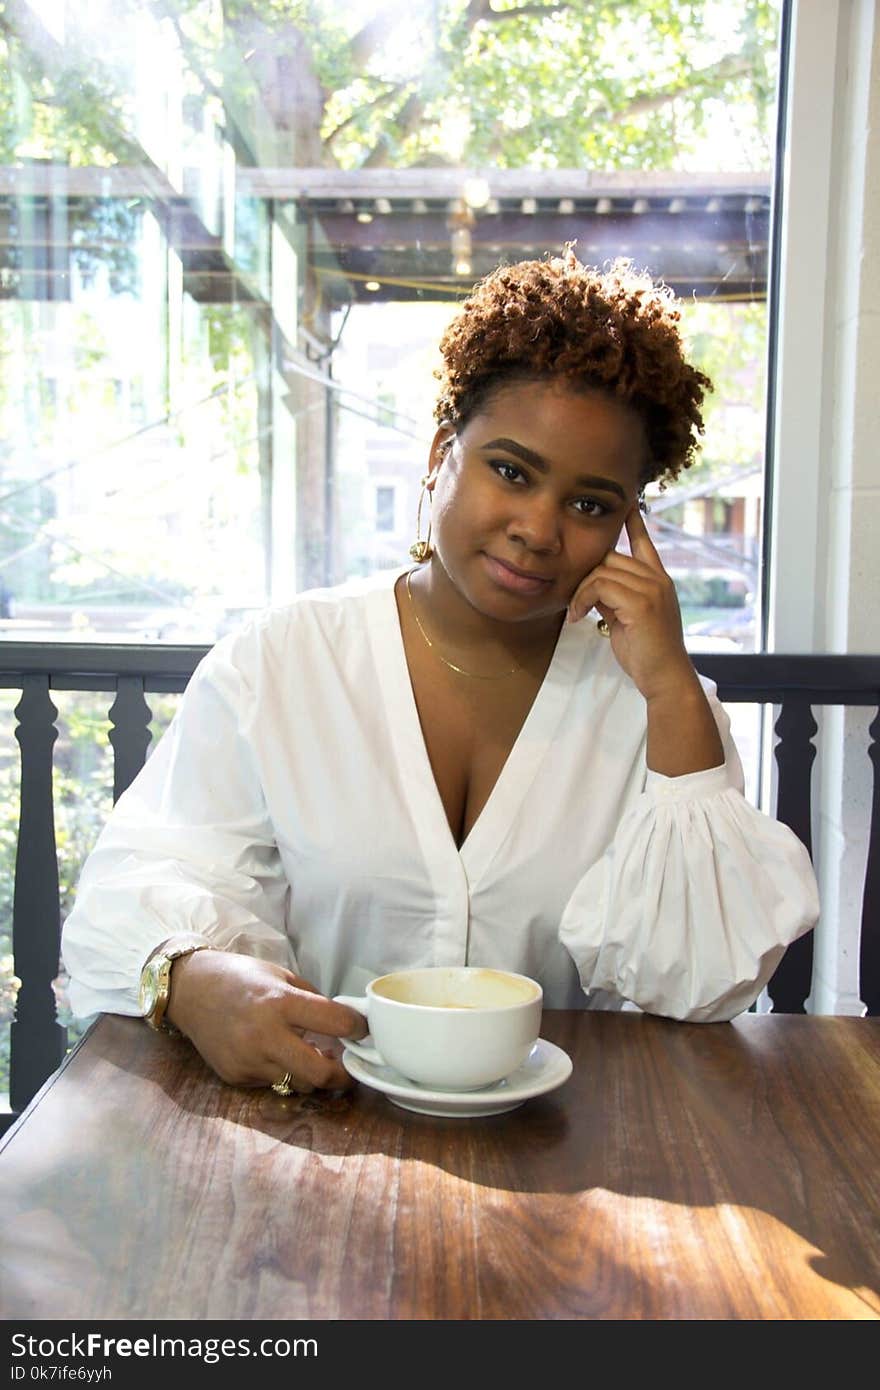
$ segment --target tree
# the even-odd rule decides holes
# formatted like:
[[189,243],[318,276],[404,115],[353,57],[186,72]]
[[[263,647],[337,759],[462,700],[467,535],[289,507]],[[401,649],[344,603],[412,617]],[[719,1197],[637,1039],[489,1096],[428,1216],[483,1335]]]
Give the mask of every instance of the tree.
[[[704,127],[708,102],[721,99],[748,113],[751,153],[765,167],[770,162],[767,121],[775,96],[775,46],[779,7],[771,0],[744,0],[738,7],[705,0],[675,5],[666,0],[636,0],[615,4],[581,0],[559,3],[522,0],[387,0],[363,23],[362,13],[315,0],[223,0],[221,23],[207,24],[202,0],[151,0],[153,11],[173,23],[183,51],[204,82],[222,98],[243,154],[258,123],[245,117],[247,88],[266,105],[277,134],[279,163],[365,167],[405,167],[438,163],[499,167],[671,168],[685,155]],[[250,82],[241,72],[244,53]]]

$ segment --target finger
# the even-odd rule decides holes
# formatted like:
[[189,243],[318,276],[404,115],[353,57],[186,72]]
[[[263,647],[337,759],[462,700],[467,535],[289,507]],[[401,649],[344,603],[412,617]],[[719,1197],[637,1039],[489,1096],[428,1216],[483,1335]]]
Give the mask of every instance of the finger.
[[284,970],[284,976],[289,983],[296,988],[315,994],[320,994],[318,987],[304,978],[288,970]]
[[285,1096],[289,1094],[305,1095],[312,1094],[317,1088],[308,1082],[300,1082],[290,1071],[285,1071],[283,1075],[276,1076],[274,1082],[269,1083],[270,1088],[274,1090],[275,1085],[283,1081],[283,1089],[275,1093],[281,1096]]
[[631,606],[634,601],[647,601],[652,598],[656,587],[653,581],[649,583],[640,576],[629,574],[611,574],[607,571],[600,573],[597,569],[579,588],[569,603],[567,622],[576,622],[600,602],[605,604],[617,611],[623,607]]
[[328,1039],[324,1034],[305,1034],[305,1041],[314,1047],[326,1057],[336,1060],[340,1059],[345,1047],[345,1042],[340,1039]]
[[365,1017],[347,1005],[335,1002],[322,995],[292,988],[285,1002],[285,1017],[291,1026],[334,1037],[359,1039],[367,1035],[368,1027]]
[[607,554],[602,561],[581,580],[571,598],[576,599],[583,587],[592,581],[604,578],[613,578],[643,589],[646,593],[657,589],[658,582],[668,578],[666,572],[656,566],[634,558],[628,554],[612,551]]
[[282,1076],[289,1072],[291,1080],[288,1084],[304,1095],[315,1089],[335,1090],[349,1088],[352,1079],[340,1061],[317,1047],[298,1038],[292,1038],[285,1055],[268,1064],[268,1068],[273,1074],[268,1084],[278,1081]]
[[630,509],[625,520],[625,525],[633,557],[643,561],[655,569],[663,569],[662,562],[650,536],[642,514],[637,504]]
[[662,582],[662,577],[656,569],[641,561],[636,561],[627,556],[617,555],[614,559],[607,557],[583,578],[571,597],[576,598],[580,593],[588,590],[589,586],[608,581],[615,582],[646,594],[657,593]]
[[656,564],[650,564],[643,559],[637,558],[629,554],[615,550],[608,553],[597,569],[606,568],[624,571],[634,574],[640,574],[653,583],[656,583],[658,573]]

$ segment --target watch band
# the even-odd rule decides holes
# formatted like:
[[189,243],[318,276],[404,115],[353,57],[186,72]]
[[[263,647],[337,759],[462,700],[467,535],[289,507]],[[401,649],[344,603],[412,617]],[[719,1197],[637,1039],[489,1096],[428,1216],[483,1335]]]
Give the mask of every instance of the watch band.
[[144,965],[141,975],[141,1001],[144,1019],[154,1030],[174,1034],[180,1032],[164,1019],[170,998],[171,980],[171,968],[174,962],[184,956],[203,949],[213,949],[210,943],[191,937],[169,938],[158,948]]

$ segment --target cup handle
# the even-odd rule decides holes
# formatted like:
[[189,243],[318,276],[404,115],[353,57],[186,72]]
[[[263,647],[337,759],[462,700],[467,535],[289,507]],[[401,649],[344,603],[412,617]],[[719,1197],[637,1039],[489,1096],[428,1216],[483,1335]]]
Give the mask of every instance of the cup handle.
[[[375,1048],[367,1042],[344,1038],[342,1040],[346,1048],[362,1059],[375,1065],[384,1066],[384,1060]],[[364,996],[337,995],[333,997],[333,1002],[338,1002],[354,1009],[366,1017],[368,1013],[368,999]]]
[[341,994],[332,997],[332,1002],[337,1002],[347,1006],[367,1017],[368,1013],[368,1001],[366,996],[353,996]]

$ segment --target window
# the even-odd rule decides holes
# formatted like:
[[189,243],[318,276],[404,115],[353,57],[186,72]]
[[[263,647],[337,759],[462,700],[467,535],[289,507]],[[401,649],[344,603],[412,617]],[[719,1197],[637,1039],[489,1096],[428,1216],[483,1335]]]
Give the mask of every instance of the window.
[[[388,542],[414,508],[431,421],[435,343],[457,300],[498,261],[558,251],[568,239],[594,264],[625,253],[680,291],[692,350],[716,381],[701,465],[652,502],[654,535],[681,589],[693,643],[752,647],[761,549],[768,247],[779,11],[773,0],[702,0],[696,4],[541,7],[423,0],[381,27],[376,4],[254,0],[230,8],[205,0],[158,7],[149,0],[21,0],[0,38],[5,109],[0,249],[0,345],[5,361],[0,413],[0,515],[7,543],[1,564],[15,615],[0,630],[5,637],[71,637],[118,641],[173,634],[219,632],[234,614],[406,558]],[[380,475],[400,479],[395,519],[377,491]]]

